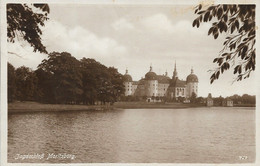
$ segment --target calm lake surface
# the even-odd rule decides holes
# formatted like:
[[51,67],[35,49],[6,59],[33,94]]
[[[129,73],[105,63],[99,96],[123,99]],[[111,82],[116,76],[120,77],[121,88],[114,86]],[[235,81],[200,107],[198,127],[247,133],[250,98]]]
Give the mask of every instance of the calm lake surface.
[[[113,163],[117,162],[126,163],[196,163],[235,163],[254,162],[255,158],[255,108],[231,108],[217,107],[205,108],[171,109],[128,109],[104,111],[84,111],[44,112],[10,113],[8,119],[8,162],[24,162],[28,163],[32,162],[47,163],[101,163],[106,162]],[[45,154],[43,158],[25,159],[20,158],[16,159],[18,155],[37,155]],[[59,157],[46,160],[49,154],[61,155]],[[74,159],[60,157],[65,154],[68,155],[76,155]],[[245,156],[242,161],[239,156]]]

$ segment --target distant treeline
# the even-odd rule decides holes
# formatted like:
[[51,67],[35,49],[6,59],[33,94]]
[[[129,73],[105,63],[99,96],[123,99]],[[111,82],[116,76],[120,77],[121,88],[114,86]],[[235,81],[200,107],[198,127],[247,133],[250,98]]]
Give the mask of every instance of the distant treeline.
[[218,105],[219,104],[225,99],[229,99],[232,100],[235,105],[239,105],[246,104],[255,105],[256,103],[256,96],[254,95],[243,94],[242,96],[235,94],[235,95],[224,98],[220,96],[221,97],[217,97],[213,98],[214,104]]
[[88,104],[92,105],[96,103],[100,103],[103,104],[107,102],[113,103],[119,99],[124,93],[123,76],[114,68],[105,66],[93,59],[87,59],[85,58],[78,60],[70,54],[66,52],[58,53],[57,51],[49,54],[48,58],[43,60],[36,70],[34,71],[27,67],[23,66],[16,69],[8,62],[8,102],[17,101],[35,101],[43,103],[66,104]]
[[[243,94],[242,96],[236,94],[232,96],[229,96],[225,97],[225,98],[221,96],[217,97],[212,97],[214,105],[215,106],[221,106],[223,101],[228,99],[232,100],[234,105],[242,105],[240,106],[244,105],[253,106],[256,104],[256,96],[254,95]],[[192,103],[205,103],[207,98],[208,97],[196,97],[193,101],[191,100]]]
[[[236,95],[225,97],[225,98],[220,96],[218,97],[213,97],[213,102],[215,106],[221,106],[223,101],[224,100],[229,99],[233,101],[233,104],[238,105],[242,105],[240,106],[247,104],[251,106],[256,104],[256,96],[254,95],[243,94],[242,96],[235,94]],[[138,96],[123,96],[122,98],[121,96],[121,101],[131,102],[135,102],[146,101],[147,97],[145,96],[142,97]],[[185,102],[185,98],[183,97],[174,98],[170,100],[165,97],[152,97],[153,101],[155,99],[164,102],[181,102],[181,103]],[[191,103],[195,104],[199,104],[206,103],[206,101],[207,97],[197,97],[196,94],[191,94],[193,95],[189,98],[190,102]]]

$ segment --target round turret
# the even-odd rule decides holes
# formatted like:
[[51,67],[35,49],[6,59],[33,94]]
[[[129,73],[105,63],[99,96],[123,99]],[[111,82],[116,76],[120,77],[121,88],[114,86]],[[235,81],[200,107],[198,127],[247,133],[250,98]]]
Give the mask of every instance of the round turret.
[[157,75],[156,74],[156,73],[152,71],[152,67],[150,65],[150,71],[145,74],[145,79],[148,80],[156,80]]
[[126,72],[124,76],[123,77],[124,82],[132,82],[132,77],[128,74],[128,70],[126,70]]
[[192,82],[198,82],[198,77],[194,74],[193,73],[193,69],[191,69],[191,74],[187,76],[186,81],[187,83]]

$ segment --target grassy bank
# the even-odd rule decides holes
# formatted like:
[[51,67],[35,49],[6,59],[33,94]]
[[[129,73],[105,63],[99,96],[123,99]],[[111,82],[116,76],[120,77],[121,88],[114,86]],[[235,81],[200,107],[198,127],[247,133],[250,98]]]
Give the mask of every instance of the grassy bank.
[[234,107],[256,107],[256,105],[254,104],[234,104]]
[[148,108],[150,109],[163,108],[161,109],[165,108],[165,109],[169,108],[178,109],[182,108],[197,107],[202,107],[205,105],[199,104],[191,104],[175,103],[156,103],[140,102],[118,102],[114,104],[115,109],[116,108],[133,109],[137,109]]
[[9,103],[8,106],[8,111],[9,113],[20,112],[31,112],[52,111],[70,111],[91,110],[104,110],[117,108],[120,109],[145,109],[143,108],[152,109],[161,108],[167,109],[174,108],[172,109],[177,109],[193,107],[200,107],[204,105],[192,104],[172,103],[157,103],[137,102],[120,102],[114,103],[114,105],[113,106],[103,105],[75,105],[55,104],[45,104],[34,102],[15,102],[13,103]]
[[[203,104],[193,104],[173,103],[158,103],[138,102],[119,102],[113,103],[115,104],[111,106],[105,105],[76,105],[56,104],[45,104],[34,102],[16,102],[12,103],[8,103],[8,111],[9,113],[20,112],[31,112],[52,111],[69,111],[98,110],[119,109],[159,109],[157,108],[164,109],[178,109],[196,107],[205,107],[205,105]],[[244,105],[234,105],[234,107],[254,107],[254,105],[246,104],[248,105],[242,104]]]
[[57,104],[45,104],[34,102],[15,102],[13,103],[9,103],[8,106],[8,111],[9,113],[18,112],[32,112],[51,111],[71,111],[88,110],[100,110],[109,109],[110,107],[111,106],[99,105],[75,105]]

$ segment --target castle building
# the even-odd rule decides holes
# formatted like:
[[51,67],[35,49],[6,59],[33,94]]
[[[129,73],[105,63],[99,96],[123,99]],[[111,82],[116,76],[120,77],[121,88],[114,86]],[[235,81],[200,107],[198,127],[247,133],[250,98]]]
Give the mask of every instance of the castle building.
[[150,70],[145,74],[145,77],[138,81],[133,81],[131,76],[128,74],[128,70],[126,70],[126,72],[124,76],[125,96],[136,96],[149,98],[154,97],[165,97],[168,99],[175,99],[179,97],[182,97],[187,99],[191,97],[194,92],[197,97],[198,93],[198,78],[194,73],[193,69],[191,69],[191,75],[190,73],[187,77],[185,82],[185,80],[180,80],[178,77],[176,62],[175,65],[172,78],[169,77],[167,71],[166,73],[162,75],[158,75],[154,72],[153,71],[152,66],[150,66]]

